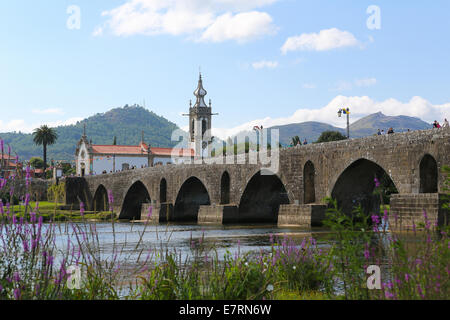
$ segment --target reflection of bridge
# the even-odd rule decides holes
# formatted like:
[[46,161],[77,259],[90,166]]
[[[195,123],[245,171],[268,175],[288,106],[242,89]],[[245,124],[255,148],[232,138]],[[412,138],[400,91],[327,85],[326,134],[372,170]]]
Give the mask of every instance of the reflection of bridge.
[[310,225],[320,221],[324,212],[323,197],[330,196],[335,197],[347,213],[359,202],[367,210],[376,208],[379,204],[373,194],[375,176],[381,179],[385,172],[400,193],[391,200],[391,210],[401,215],[405,224],[409,224],[411,216],[421,217],[421,209],[428,209],[428,215],[436,217],[444,212],[438,206],[444,187],[444,177],[441,170],[444,165],[450,165],[450,129],[435,129],[431,130],[380,136],[284,149],[280,151],[280,168],[278,174],[269,176],[260,175],[261,165],[257,164],[172,165],[132,170],[113,174],[92,176],[81,178],[66,178],[67,204],[76,204],[80,198],[90,210],[108,210],[107,191],[111,191],[114,199],[113,208],[122,219],[145,219],[150,203],[153,207],[152,221],[173,221],[227,223],[257,222],[302,225]]

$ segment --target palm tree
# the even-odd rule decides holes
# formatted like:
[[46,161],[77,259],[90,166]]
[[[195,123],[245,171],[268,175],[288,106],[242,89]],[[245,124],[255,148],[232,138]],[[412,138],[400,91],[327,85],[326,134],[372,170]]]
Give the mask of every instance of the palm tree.
[[36,145],[42,145],[43,147],[43,154],[44,168],[43,166],[44,174],[44,179],[46,175],[47,157],[47,145],[53,145],[56,141],[58,137],[57,133],[54,129],[50,128],[46,125],[42,125],[40,128],[36,128],[33,132],[33,136],[34,136],[33,140]]

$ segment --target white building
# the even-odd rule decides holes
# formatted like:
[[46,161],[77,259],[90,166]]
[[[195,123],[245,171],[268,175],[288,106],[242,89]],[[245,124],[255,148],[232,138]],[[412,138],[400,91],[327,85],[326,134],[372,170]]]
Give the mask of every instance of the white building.
[[193,150],[187,149],[161,148],[148,147],[148,145],[142,142],[136,146],[110,145],[95,145],[89,142],[85,134],[84,134],[78,143],[76,151],[76,172],[78,176],[102,174],[152,166],[172,164],[190,163],[194,155]]

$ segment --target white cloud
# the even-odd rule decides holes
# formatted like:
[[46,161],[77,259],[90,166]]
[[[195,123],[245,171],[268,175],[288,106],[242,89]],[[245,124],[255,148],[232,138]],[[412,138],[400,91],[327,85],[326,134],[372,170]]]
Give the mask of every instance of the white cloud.
[[263,60],[256,62],[252,63],[252,67],[257,70],[260,69],[266,68],[270,69],[274,69],[274,68],[278,67],[279,63],[276,61],[268,61]]
[[242,43],[259,38],[265,35],[274,34],[277,28],[273,25],[271,16],[264,12],[252,11],[237,14],[233,16],[232,14],[228,13],[219,16],[211,26],[202,34],[201,41],[222,42],[228,40],[235,40]]
[[442,120],[450,117],[450,102],[442,105],[435,105],[419,96],[414,97],[408,102],[402,102],[392,98],[379,102],[365,96],[357,97],[337,96],[324,107],[316,109],[300,109],[290,116],[285,118],[272,118],[268,117],[261,119],[248,122],[233,128],[226,129],[222,128],[212,128],[213,135],[223,140],[240,132],[250,130],[256,125],[262,125],[267,128],[274,126],[309,121],[317,121],[327,123],[338,127],[345,128],[346,123],[342,118],[338,118],[337,111],[344,106],[349,107],[351,112],[350,117],[351,123],[370,114],[381,112],[386,115],[391,116],[405,115],[419,118],[430,123],[436,119]]
[[265,35],[274,33],[276,29],[269,14],[257,11],[248,11],[271,4],[279,0],[250,0],[244,1],[234,0],[129,0],[125,4],[108,11],[104,11],[101,15],[109,19],[101,26],[97,27],[93,34],[97,36],[103,34],[105,30],[109,30],[116,36],[171,34],[169,35],[187,35],[189,39],[196,41],[206,41],[219,42],[229,40],[235,40],[239,42],[245,42]]
[[304,33],[298,36],[289,37],[285,42],[281,49],[282,53],[285,54],[290,51],[326,51],[343,47],[348,47],[357,46],[359,43],[353,34],[347,31],[342,31],[336,28],[323,30],[318,33]]
[[47,109],[33,109],[32,112],[33,114],[37,114],[46,115],[52,114],[61,115],[65,113],[59,108],[49,108]]

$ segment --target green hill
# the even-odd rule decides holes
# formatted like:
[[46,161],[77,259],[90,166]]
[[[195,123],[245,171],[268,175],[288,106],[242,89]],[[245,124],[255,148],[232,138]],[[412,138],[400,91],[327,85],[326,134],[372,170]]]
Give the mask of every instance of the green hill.
[[[140,142],[143,129],[145,141],[155,147],[172,147],[177,144],[171,141],[171,135],[174,130],[178,128],[177,125],[158,115],[140,106],[136,105],[130,106],[127,105],[122,108],[116,108],[104,113],[95,115],[73,125],[56,127],[56,130],[59,136],[56,144],[48,147],[48,159],[61,160],[73,160],[77,143],[83,133],[83,127],[86,123],[86,133],[88,137],[95,144],[113,144],[114,136],[116,136],[118,145],[136,145]],[[16,133],[0,133],[0,137],[5,140],[5,144],[10,144],[12,148],[19,156],[21,160],[27,160],[34,156],[42,157],[42,147],[34,145],[32,134]]]
[[[411,131],[418,130],[423,130],[432,128],[432,125],[414,117],[402,116],[386,116],[380,112],[365,117],[350,124],[350,138],[359,138],[369,136],[376,134],[378,129],[383,129],[386,133],[391,126],[395,132],[404,132],[410,129]],[[327,131],[337,131],[345,135],[346,135],[346,129],[338,128],[324,123],[316,122],[305,122],[272,127],[268,129],[279,129],[280,135],[280,142],[284,145],[290,145],[292,137],[299,135],[302,141],[306,138],[309,143],[316,141],[322,132]]]
[[372,135],[376,133],[378,129],[383,130],[387,132],[389,128],[393,128],[395,132],[404,132],[408,130],[408,129],[412,131],[417,130],[423,130],[432,128],[432,125],[427,123],[423,121],[418,118],[406,116],[387,116],[380,112],[379,112],[363,118],[355,122],[350,125],[351,137],[357,138]]

